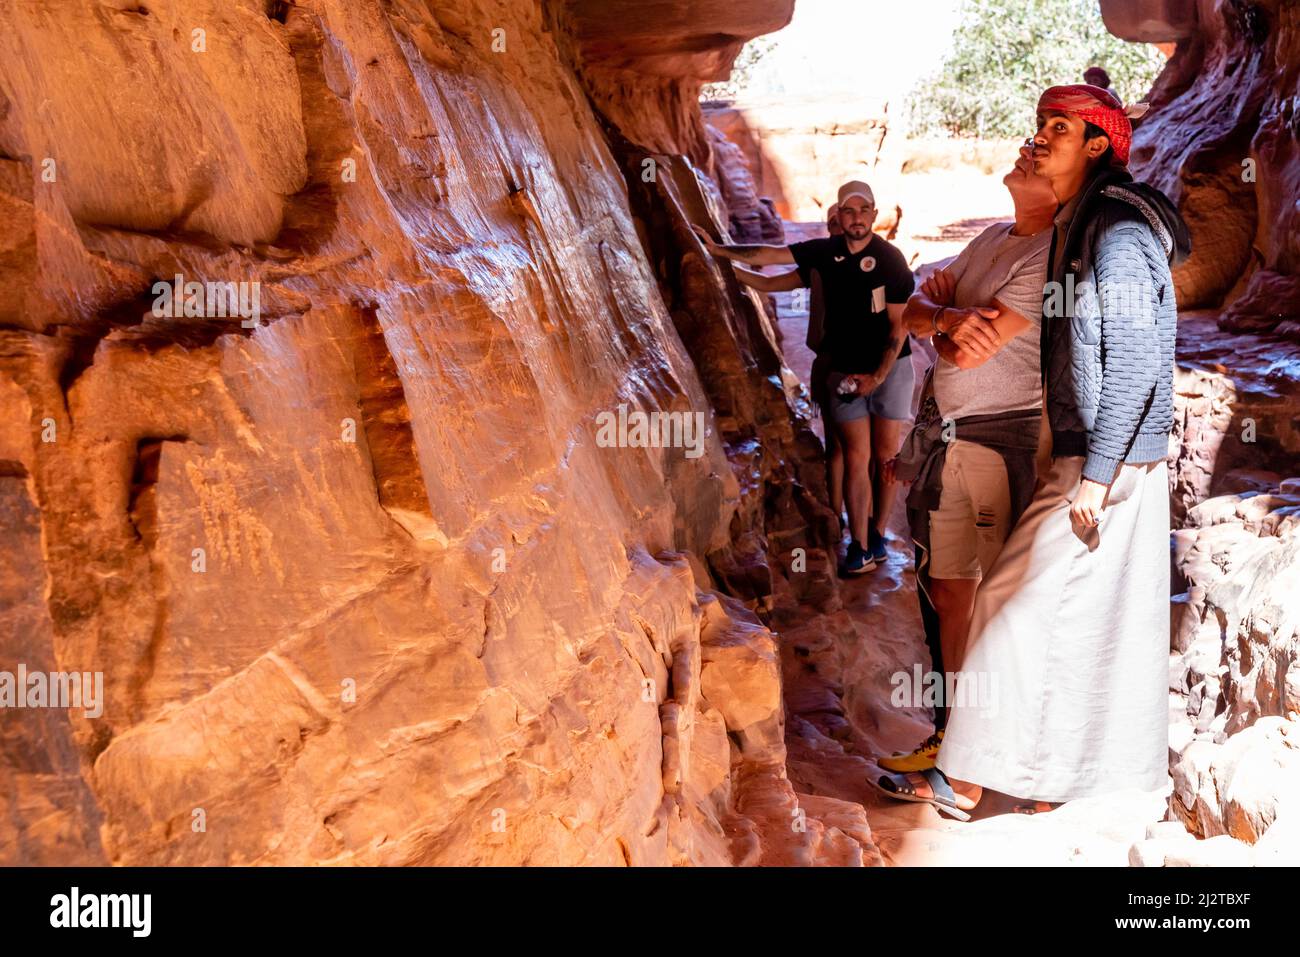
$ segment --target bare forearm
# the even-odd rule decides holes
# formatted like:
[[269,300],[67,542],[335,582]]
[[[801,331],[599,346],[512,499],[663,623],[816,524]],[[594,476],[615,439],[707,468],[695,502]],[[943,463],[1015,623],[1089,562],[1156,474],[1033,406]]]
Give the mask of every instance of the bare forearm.
[[981,365],[985,361],[977,358],[964,350],[956,343],[946,336],[939,335],[933,338],[933,345],[940,359],[960,369],[968,369]]
[[933,340],[933,345],[940,360],[955,366],[959,366],[958,357],[961,351],[957,345],[945,336],[936,336]]
[[803,283],[797,270],[792,270],[782,273],[769,275],[753,271],[737,265],[735,271],[738,279],[744,284],[761,292],[770,293],[789,291],[802,287]]
[[719,256],[751,266],[786,265],[795,263],[792,255],[787,246],[775,246],[759,244],[727,244],[716,246],[713,251]]
[[875,375],[881,383],[890,373],[908,333],[901,320],[891,324],[891,332],[880,365]]
[[921,338],[928,338],[933,335],[933,318],[937,310],[943,308],[944,304],[934,302],[923,292],[918,292],[910,297],[904,310],[903,317],[904,324],[908,332]]

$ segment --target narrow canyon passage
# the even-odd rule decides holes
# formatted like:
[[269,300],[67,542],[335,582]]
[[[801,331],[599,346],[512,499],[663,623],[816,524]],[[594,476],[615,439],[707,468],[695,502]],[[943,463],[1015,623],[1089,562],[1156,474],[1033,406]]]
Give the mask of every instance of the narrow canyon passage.
[[[727,73],[745,42],[789,23],[794,0],[719,5],[698,0],[97,0],[74,4],[0,3],[0,669],[102,676],[97,706],[0,710],[0,865],[662,865],[1179,862],[1202,853],[1268,858],[1300,824],[1284,797],[1300,792],[1300,682],[1293,594],[1300,594],[1300,402],[1297,24],[1295,4],[1200,3],[1205,13],[1146,2],[1138,24],[1111,18],[1128,39],[1178,44],[1134,145],[1141,174],[1175,197],[1210,241],[1177,277],[1182,302],[1173,471],[1175,592],[1170,676],[1172,799],[1119,795],[1024,819],[991,802],[970,825],[876,798],[866,779],[873,756],[914,745],[927,731],[923,714],[889,704],[890,676],[926,660],[900,513],[886,566],[864,580],[840,582],[799,314],[787,296],[776,315],[699,241],[694,227],[741,242],[782,242],[784,212],[759,182],[782,134],[800,155],[794,180],[832,184],[858,169],[902,207],[901,241],[914,267],[954,253],[974,225],[1006,212],[992,171],[916,175],[917,197],[902,194],[903,162],[881,161],[890,118],[859,104],[784,105],[779,124],[744,115],[734,142],[700,90]],[[676,445],[608,427],[631,416],[683,423]],[[1258,163],[1258,183],[1239,179],[1244,154]]]

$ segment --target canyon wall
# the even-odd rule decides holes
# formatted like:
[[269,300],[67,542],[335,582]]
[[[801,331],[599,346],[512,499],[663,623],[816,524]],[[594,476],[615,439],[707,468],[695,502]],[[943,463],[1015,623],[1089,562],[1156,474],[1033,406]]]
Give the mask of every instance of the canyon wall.
[[1177,595],[1172,605],[1171,708],[1171,816],[1201,838],[1233,838],[1253,844],[1258,861],[1285,850],[1293,858],[1300,831],[1300,733],[1300,632],[1295,595],[1300,585],[1300,418],[1300,69],[1300,6],[1289,0],[1101,0],[1108,29],[1126,39],[1176,43],[1176,51],[1151,92],[1152,111],[1136,130],[1132,165],[1137,176],[1157,185],[1178,202],[1193,232],[1194,253],[1175,275],[1181,307],[1206,307],[1184,316],[1180,325],[1173,469],[1173,563]]
[[[800,716],[796,758],[788,759],[781,670],[830,740],[843,734],[843,690],[816,672],[825,641],[805,613],[841,614],[819,444],[765,306],[703,252],[689,224],[777,242],[781,226],[735,148],[705,125],[696,104],[700,84],[721,78],[747,38],[782,27],[794,0],[719,5],[697,0],[102,0],[0,3],[0,671],[101,673],[103,697],[79,707],[0,707],[0,864],[696,864],[879,863],[861,804],[810,794],[828,750]],[[1179,649],[1197,657],[1172,676],[1193,729],[1174,765],[1183,815],[1201,833],[1259,837],[1278,809],[1220,798],[1249,729],[1290,781],[1282,714],[1295,703],[1293,624],[1277,603],[1296,566],[1287,460],[1296,443],[1292,360],[1257,345],[1258,330],[1293,331],[1274,311],[1296,277],[1294,125],[1294,5],[1169,2],[1130,25],[1180,42],[1158,90],[1170,105],[1139,133],[1140,162],[1190,209],[1198,237],[1223,219],[1224,250],[1192,260],[1179,285],[1191,299],[1229,298],[1225,327],[1180,374],[1182,454]],[[1224,538],[1270,540],[1264,578],[1220,554]],[[1239,142],[1258,163],[1251,203],[1227,177]],[[635,425],[653,412],[678,433],[664,448]],[[1234,341],[1254,347],[1250,377],[1230,371]],[[1258,447],[1233,437],[1245,413],[1260,427]],[[794,668],[771,629],[788,629],[802,664]],[[1162,122],[1195,135],[1158,139]]]
[[[700,83],[721,77],[744,40],[787,22],[792,0],[725,6],[687,0],[438,0],[116,0],[39,4],[0,2],[0,670],[103,673],[100,707],[0,710],[0,864],[158,864],[275,863],[490,864],[847,863],[874,859],[868,831],[801,820],[785,768],[779,663],[763,615],[797,599],[770,556],[803,544],[822,583],[833,529],[804,407],[762,307],[704,255],[687,221],[721,224],[755,197],[720,175],[695,104]],[[603,426],[619,413],[676,413],[677,447],[663,448]]]
[[1270,332],[1300,340],[1300,95],[1300,5],[1288,0],[1101,0],[1101,10],[1108,29],[1127,40],[1176,43],[1175,53],[1150,93],[1151,114],[1137,124],[1130,164],[1137,176],[1158,186],[1179,203],[1196,239],[1192,256],[1176,276],[1180,303],[1184,308],[1224,305],[1222,327],[1231,331]]

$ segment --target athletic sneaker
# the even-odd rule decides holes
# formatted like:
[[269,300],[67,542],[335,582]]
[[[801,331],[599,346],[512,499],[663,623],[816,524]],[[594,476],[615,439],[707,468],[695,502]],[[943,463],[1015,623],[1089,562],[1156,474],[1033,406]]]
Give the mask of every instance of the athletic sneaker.
[[935,767],[938,753],[945,731],[939,730],[924,741],[918,747],[908,754],[897,753],[892,756],[878,759],[877,763],[886,770],[898,773],[926,770]]
[[876,567],[876,563],[869,552],[863,549],[856,539],[850,541],[841,571],[842,576],[854,576],[870,572]]
[[869,538],[867,550],[873,560],[877,564],[886,564],[888,559],[884,538],[876,529],[873,524],[869,529]]

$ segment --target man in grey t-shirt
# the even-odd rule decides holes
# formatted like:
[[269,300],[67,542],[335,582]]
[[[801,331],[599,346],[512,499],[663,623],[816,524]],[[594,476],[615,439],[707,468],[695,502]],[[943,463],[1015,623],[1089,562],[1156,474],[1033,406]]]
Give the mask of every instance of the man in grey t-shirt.
[[1039,332],[1051,231],[1049,227],[1027,235],[1017,235],[1015,222],[994,224],[977,236],[945,270],[941,282],[952,290],[949,305],[958,309],[990,306],[996,301],[1028,322],[1021,330],[1008,329],[1009,338],[1001,338],[1001,347],[985,361],[960,367],[950,361],[940,361],[934,369],[934,392],[942,417],[953,420],[970,415],[992,414],[1012,410],[1040,408],[1042,399]]
[[[928,594],[938,619],[937,649],[933,634],[928,636],[936,671],[959,672],[977,586],[993,565],[1014,523],[1011,481],[1002,452],[955,436],[961,431],[952,424],[975,417],[1007,416],[1012,428],[1035,431],[1021,442],[1033,449],[1039,427],[1041,407],[1040,339],[1041,313],[1056,200],[1049,181],[1035,175],[1028,149],[1022,148],[1019,158],[1003,180],[1015,203],[1015,222],[995,224],[976,237],[950,265],[933,273],[909,301],[903,319],[912,335],[932,338],[939,357],[933,372],[933,395],[946,427],[939,507],[929,512]],[[879,760],[890,771],[917,772],[933,767],[946,720],[946,706],[936,708],[936,733],[910,754]]]

